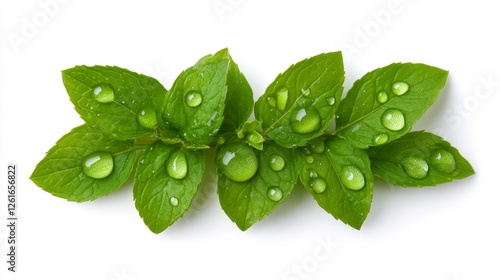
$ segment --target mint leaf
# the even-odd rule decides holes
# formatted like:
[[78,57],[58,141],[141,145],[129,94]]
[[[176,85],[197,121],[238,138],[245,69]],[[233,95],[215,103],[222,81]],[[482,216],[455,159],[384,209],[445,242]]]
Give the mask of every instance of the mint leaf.
[[30,178],[36,185],[55,196],[78,202],[91,201],[108,194],[120,187],[130,176],[133,169],[136,156],[135,152],[132,148],[131,142],[119,141],[109,138],[98,130],[83,125],[75,128],[59,139],[55,145],[37,165]]
[[292,190],[297,180],[297,176],[293,161],[293,150],[284,148],[271,142],[265,142],[263,151],[256,150],[249,146],[243,140],[233,137],[217,148],[217,179],[219,200],[222,208],[228,216],[240,229],[244,231],[257,222],[272,212],[276,206],[285,200]]
[[262,131],[261,122],[256,120],[252,120],[254,121],[245,122],[241,127],[241,128],[236,130],[236,135],[237,133],[238,138],[243,139],[251,146],[259,150],[263,150],[263,145],[265,140],[263,136],[261,135]]
[[[298,62],[277,77],[255,104],[255,120],[248,122],[253,106],[253,94],[250,85],[225,48],[214,54],[206,56],[180,74],[169,92],[155,79],[113,66],[78,66],[62,71],[63,81],[74,107],[86,123],[63,136],[36,167],[29,179],[51,194],[74,201],[89,201],[110,193],[124,183],[135,168],[133,195],[136,208],[144,222],[153,233],[161,233],[188,210],[201,183],[205,165],[204,149],[216,147],[215,163],[219,201],[224,212],[243,231],[270,214],[291,192],[298,178],[320,206],[336,218],[357,229],[361,228],[370,210],[373,194],[374,175],[395,185],[412,187],[431,186],[470,176],[475,173],[468,161],[450,144],[438,136],[425,132],[409,132],[414,124],[437,98],[447,79],[448,71],[422,64],[396,63],[372,71],[356,81],[342,101],[344,70],[341,52],[324,53]],[[334,135],[329,128],[336,116]],[[143,150],[137,164],[136,159],[138,150]]]
[[310,140],[320,136],[328,127],[333,118],[342,94],[344,75],[342,56],[340,52],[332,52],[318,55],[297,63],[278,76],[256,103],[255,108],[256,119],[262,121],[262,126],[265,134],[282,146],[286,147],[303,146]]
[[248,119],[252,112],[254,103],[252,90],[248,82],[245,77],[240,71],[237,65],[229,55],[230,65],[227,77],[227,94],[225,103],[224,118],[218,133],[233,132],[237,129]]
[[161,110],[164,97],[167,91],[156,79],[129,71],[122,68],[110,66],[76,66],[62,72],[63,81],[75,109],[87,124],[100,130],[106,135],[119,140],[125,140],[161,134],[167,135],[171,134],[161,120]]
[[364,221],[370,210],[373,193],[373,176],[370,167],[370,162],[366,151],[356,148],[346,141],[334,136],[325,140],[317,139],[310,145],[304,148],[300,148],[301,151],[297,161],[297,167],[299,171],[299,178],[308,191],[322,208],[336,218],[356,229],[360,229]]
[[394,185],[401,186],[412,187],[433,186],[459,179],[465,178],[474,174],[474,170],[468,161],[461,155],[457,149],[437,135],[427,132],[419,131],[409,133],[399,139],[385,145],[370,148],[369,152],[372,163],[372,168],[374,175]]
[[439,93],[444,86],[449,72],[428,65],[407,63],[403,64],[397,63],[372,71],[356,81],[340,104],[338,112],[336,135],[346,139],[354,145],[360,148],[366,148],[370,146],[379,145],[392,141],[406,134],[415,123],[436,99]]
[[167,124],[177,129],[181,137],[187,141],[196,144],[210,144],[213,138],[217,133],[221,125],[224,118],[224,111],[227,89],[227,77],[230,66],[230,59],[227,49],[223,49],[215,54],[206,56],[201,59],[193,66],[182,72],[175,81],[173,86],[164,102],[163,109],[163,118]]
[[134,187],[133,191],[134,195],[135,205],[144,222],[152,232],[159,233],[163,231],[185,213],[191,204],[201,182],[204,170],[204,155],[203,151],[194,151],[164,144],[161,141],[157,141],[143,151],[139,159],[135,176]]

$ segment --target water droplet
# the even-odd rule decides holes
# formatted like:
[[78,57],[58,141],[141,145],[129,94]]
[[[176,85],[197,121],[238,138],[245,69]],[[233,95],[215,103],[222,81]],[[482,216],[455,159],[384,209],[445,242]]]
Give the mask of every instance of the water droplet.
[[311,155],[307,156],[306,155],[305,159],[308,164],[313,164],[315,160],[313,156]]
[[142,109],[137,116],[137,120],[139,124],[143,127],[150,129],[153,129],[157,124],[156,112],[154,110],[146,109]]
[[388,98],[388,94],[384,91],[380,91],[379,93],[378,91],[376,98],[379,103],[383,103],[387,102]]
[[408,92],[409,88],[409,86],[407,83],[403,82],[395,82],[392,86],[392,92],[396,95],[400,96],[403,95]]
[[352,190],[358,190],[362,189],[365,185],[365,179],[363,174],[359,168],[355,166],[349,165],[351,166],[346,166],[342,167],[341,172],[341,178],[340,178],[344,186]]
[[334,97],[331,97],[327,98],[327,104],[331,106],[332,106],[336,103],[336,99]]
[[181,150],[176,150],[170,157],[166,165],[166,170],[169,176],[175,179],[184,179],[186,176],[188,172],[188,166],[187,159],[185,153]]
[[456,162],[455,158],[452,153],[448,151],[443,149],[439,149],[439,150],[434,151],[431,156],[431,165],[439,171],[443,172],[444,173],[450,173],[456,170]]
[[265,140],[261,134],[255,131],[250,131],[252,132],[247,133],[245,137],[245,138],[248,143],[255,144],[263,143]]
[[310,150],[314,153],[320,154],[324,152],[325,148],[325,144],[323,139],[322,139],[319,138],[312,141],[308,144]]
[[113,101],[114,99],[114,92],[113,88],[110,85],[104,84],[94,88],[93,93],[93,99],[101,103],[108,103]]
[[203,99],[201,95],[198,91],[193,90],[189,90],[185,95],[185,97],[184,101],[186,105],[193,108],[198,106],[202,103]]
[[270,166],[272,170],[276,171],[280,171],[284,169],[286,164],[285,159],[282,157],[278,155],[272,155],[270,162]]
[[314,170],[312,169],[308,169],[307,171],[310,178],[316,178],[318,177],[318,173]]
[[272,97],[267,97],[267,102],[270,106],[275,107],[276,107],[277,103],[277,102],[276,98]]
[[309,185],[314,192],[320,194],[318,193],[323,193],[326,189],[327,185],[326,180],[321,177],[317,177],[310,180]]
[[276,202],[280,201],[282,199],[283,195],[283,193],[281,189],[277,187],[272,187],[268,189],[267,194],[268,198],[273,201]]
[[277,102],[276,104],[278,109],[281,110],[285,110],[288,100],[288,89],[284,88],[282,89],[276,93],[276,98]]
[[308,87],[307,89],[301,88],[301,91],[304,96],[308,96],[310,94],[310,90]]
[[178,198],[177,198],[173,196],[172,196],[169,201],[170,201],[170,204],[175,207],[179,205],[179,201]]
[[381,121],[382,121],[383,126],[390,130],[395,131],[399,131],[403,129],[405,125],[405,118],[402,112],[396,109],[388,109],[383,113]]
[[111,154],[107,152],[96,152],[91,154],[84,158],[82,166],[83,168],[83,173],[88,176],[95,179],[100,179],[108,177],[112,172],[114,167],[114,163],[113,158]]
[[238,182],[244,182],[252,178],[256,173],[258,169],[258,159],[255,153],[252,148],[245,143],[232,143],[225,146],[223,146],[219,152],[218,161],[218,166],[220,170],[225,176],[231,180]]
[[405,173],[410,177],[416,179],[422,179],[426,177],[428,173],[429,167],[427,162],[423,159],[419,157],[417,157],[411,156],[413,157],[408,157],[404,158],[401,162],[402,167]]
[[218,114],[216,111],[214,112],[213,112],[210,118],[207,123],[207,124],[210,128],[212,125],[212,120],[213,122],[216,118]]
[[374,144],[377,145],[381,145],[387,143],[389,139],[389,136],[387,134],[383,133],[376,135],[374,139]]
[[351,133],[357,132],[362,126],[360,125],[362,124],[357,124],[353,126],[351,130]]
[[317,110],[312,107],[306,109],[302,108],[295,110],[292,114],[291,126],[294,131],[300,134],[306,134],[315,132],[319,130],[321,126],[321,118]]

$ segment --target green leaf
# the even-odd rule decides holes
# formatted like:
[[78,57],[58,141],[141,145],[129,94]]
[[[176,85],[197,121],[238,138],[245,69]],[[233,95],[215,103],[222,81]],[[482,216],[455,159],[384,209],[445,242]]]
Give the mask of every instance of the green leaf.
[[159,233],[163,231],[173,223],[186,212],[196,194],[204,172],[204,155],[203,151],[194,151],[164,144],[163,142],[157,141],[143,151],[140,157],[135,176],[134,187],[133,191],[134,195],[135,205],[144,222],[152,232]]
[[[55,196],[78,202],[91,201],[108,194],[120,187],[130,176],[132,172],[136,155],[130,142],[118,141],[105,136],[98,130],[83,125],[75,128],[58,140],[54,147],[50,149],[46,155],[37,165],[30,178],[39,187]],[[102,179],[96,179],[86,175],[87,173]],[[99,158],[106,158],[100,162]]]
[[255,108],[256,119],[261,121],[265,134],[282,146],[287,147],[304,146],[310,140],[322,135],[329,125],[333,118],[342,94],[344,75],[342,56],[340,52],[321,54],[299,62],[289,68],[283,73],[279,75],[257,102]]
[[369,152],[372,164],[372,168],[374,175],[392,184],[399,186],[414,187],[433,186],[459,179],[465,178],[474,174],[474,170],[468,161],[461,155],[457,149],[437,135],[427,132],[420,131],[416,132],[411,132],[399,139],[385,145],[370,148]]
[[433,103],[444,86],[447,78],[448,72],[438,68],[422,64],[414,64],[408,63],[402,64],[396,63],[370,72],[354,83],[354,84],[340,104],[338,112],[336,135],[346,139],[354,145],[360,148],[383,144],[396,139],[406,134],[414,124]]
[[187,141],[196,144],[210,144],[214,137],[217,133],[224,119],[224,111],[227,89],[227,78],[230,65],[230,59],[227,49],[223,49],[215,54],[206,56],[199,60],[194,66],[187,69],[181,73],[175,81],[173,86],[164,102],[163,119],[171,126],[178,130],[181,137]]
[[[204,150],[216,146],[216,171],[219,201],[224,212],[243,232],[269,214],[291,194],[298,177],[320,206],[334,217],[357,229],[361,228],[370,210],[373,196],[374,175],[395,185],[416,187],[431,186],[474,175],[473,167],[455,148],[438,136],[425,132],[409,132],[414,124],[433,103],[446,83],[448,71],[422,64],[398,63],[374,70],[356,81],[343,100],[344,69],[341,52],[324,53],[298,62],[277,77],[255,104],[255,121],[247,121],[253,110],[253,94],[250,85],[225,48],[214,54],[206,56],[180,74],[169,92],[153,78],[112,66],[78,66],[62,71],[63,81],[74,107],[86,123],[63,136],[35,168],[30,179],[42,189],[56,196],[79,202],[92,200],[116,190],[128,179],[135,168],[133,192],[135,205],[142,219],[152,232],[161,233],[188,210],[201,184],[205,165]],[[328,129],[336,116],[334,136]],[[136,165],[137,150],[143,151]]]
[[304,148],[300,148],[301,151],[297,161],[297,167],[299,171],[299,178],[308,191],[314,198],[321,207],[336,218],[356,229],[360,229],[370,210],[373,193],[373,177],[370,167],[370,162],[366,151],[356,148],[344,140],[334,136],[325,140],[317,139],[310,145]]
[[171,133],[161,120],[161,110],[164,97],[167,91],[156,79],[129,71],[123,68],[108,66],[76,66],[62,72],[63,81],[75,109],[89,126],[97,128],[107,135],[119,140],[126,140],[140,137],[153,136],[159,134],[171,136]]
[[222,208],[228,216],[241,230],[245,230],[272,212],[276,206],[285,200],[292,190],[297,180],[297,176],[293,161],[293,150],[286,149],[271,142],[265,142],[263,151],[256,150],[247,145],[243,140],[233,137],[217,148],[217,179],[219,200]]
[[252,112],[254,103],[252,90],[248,82],[245,77],[240,71],[237,65],[229,55],[230,65],[227,77],[227,93],[224,112],[224,118],[219,133],[233,132],[237,129],[248,119]]
[[259,150],[263,150],[263,145],[265,140],[263,136],[261,135],[262,131],[261,122],[256,120],[252,120],[254,121],[245,122],[241,127],[241,129],[237,129],[236,132],[238,138],[243,139],[251,146]]

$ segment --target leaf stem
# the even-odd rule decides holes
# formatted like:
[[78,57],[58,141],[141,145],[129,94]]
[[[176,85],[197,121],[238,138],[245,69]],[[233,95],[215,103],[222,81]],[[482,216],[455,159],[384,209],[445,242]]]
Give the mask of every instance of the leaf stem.
[[134,147],[136,147],[136,149],[140,148],[144,148],[150,145],[160,139],[158,137],[150,136],[152,137],[148,137],[138,138],[134,140]]

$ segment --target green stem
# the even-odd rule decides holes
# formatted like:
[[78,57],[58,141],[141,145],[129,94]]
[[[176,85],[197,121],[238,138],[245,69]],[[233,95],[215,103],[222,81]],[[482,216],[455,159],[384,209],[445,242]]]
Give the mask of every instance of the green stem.
[[144,148],[150,145],[160,139],[157,137],[151,136],[153,137],[148,137],[138,138],[134,140],[134,147],[136,147],[136,149]]

